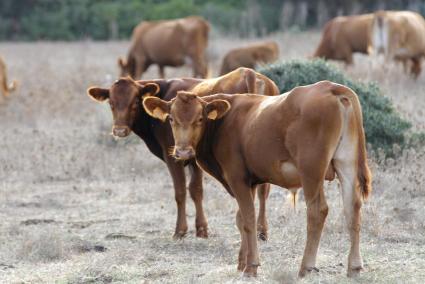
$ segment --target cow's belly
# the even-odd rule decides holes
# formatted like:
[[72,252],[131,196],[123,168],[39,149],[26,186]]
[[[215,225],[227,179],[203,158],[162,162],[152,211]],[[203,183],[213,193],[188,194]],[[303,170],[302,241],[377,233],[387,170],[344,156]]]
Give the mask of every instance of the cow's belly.
[[301,187],[301,180],[299,171],[293,163],[289,161],[288,161],[281,163],[280,169],[282,176],[283,181],[286,188],[294,188]]
[[[275,184],[284,188],[291,189],[296,189],[302,187],[301,174],[295,164],[290,160],[285,161],[277,161],[273,167],[271,167],[272,171],[269,176],[268,182]],[[328,167],[325,176],[324,180],[331,180],[335,179],[335,171],[332,162]]]
[[172,66],[176,67],[181,66],[185,64],[185,56],[181,55],[176,55],[172,56],[165,54],[161,55],[156,55],[152,56],[151,60],[155,63],[159,65],[166,66]]

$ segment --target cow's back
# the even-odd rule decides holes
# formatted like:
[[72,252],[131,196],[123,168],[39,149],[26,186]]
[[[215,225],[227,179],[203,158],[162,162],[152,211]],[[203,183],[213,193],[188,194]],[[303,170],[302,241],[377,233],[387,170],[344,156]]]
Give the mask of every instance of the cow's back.
[[133,31],[131,52],[136,56],[140,53],[144,55],[149,62],[156,63],[161,65],[180,66],[184,64],[187,56],[191,56],[197,53],[203,53],[207,45],[209,26],[207,22],[200,17],[193,16],[181,19],[173,20],[147,21],[141,22]]
[[208,79],[194,87],[191,91],[201,96],[210,95],[220,93],[248,93],[248,92],[272,96],[279,94],[279,90],[274,82],[264,75],[258,73],[251,69],[241,67],[231,72],[219,77],[211,79]]

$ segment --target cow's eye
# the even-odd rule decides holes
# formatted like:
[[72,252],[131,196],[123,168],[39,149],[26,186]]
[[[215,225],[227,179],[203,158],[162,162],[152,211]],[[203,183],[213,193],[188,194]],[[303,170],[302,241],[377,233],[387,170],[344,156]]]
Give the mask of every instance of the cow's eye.
[[201,118],[198,118],[197,122],[200,123],[203,121],[203,117],[199,117]]

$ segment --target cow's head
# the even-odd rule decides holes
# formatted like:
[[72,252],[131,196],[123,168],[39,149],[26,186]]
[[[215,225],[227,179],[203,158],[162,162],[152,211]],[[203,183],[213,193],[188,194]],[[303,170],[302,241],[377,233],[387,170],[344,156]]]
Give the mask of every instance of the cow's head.
[[107,88],[92,87],[87,90],[88,95],[93,99],[99,102],[108,101],[113,115],[113,119],[112,134],[117,137],[125,137],[129,135],[134,124],[137,112],[140,111],[141,103],[143,97],[149,95],[154,96],[159,90],[159,86],[154,83],[149,83],[142,85],[129,78],[121,78],[114,83],[109,89]]
[[207,120],[214,120],[219,119],[224,116],[231,107],[229,101],[217,99],[208,102],[195,95],[194,93],[179,91],[175,99],[167,102],[155,97],[145,97],[143,101],[143,105],[147,113],[153,117],[161,120],[164,122],[168,119],[171,125],[175,143],[174,147],[171,154],[177,159],[186,160],[194,157],[196,148],[205,130]]

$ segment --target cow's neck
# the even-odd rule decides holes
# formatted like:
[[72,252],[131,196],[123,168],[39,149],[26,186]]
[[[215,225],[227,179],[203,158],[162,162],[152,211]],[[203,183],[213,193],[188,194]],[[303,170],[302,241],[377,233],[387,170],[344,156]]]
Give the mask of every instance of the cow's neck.
[[132,127],[132,131],[137,135],[144,141],[151,152],[155,155],[163,160],[162,149],[155,135],[154,128],[158,122],[154,120],[151,116],[150,117],[141,106],[136,114],[135,121]]
[[215,121],[208,121],[203,135],[197,146],[196,153],[197,153],[196,158],[198,162],[202,168],[204,170],[221,182],[228,192],[233,196],[230,188],[224,178],[222,169],[215,156],[214,149],[213,149],[219,138],[217,134],[220,127],[222,123],[222,120]]

